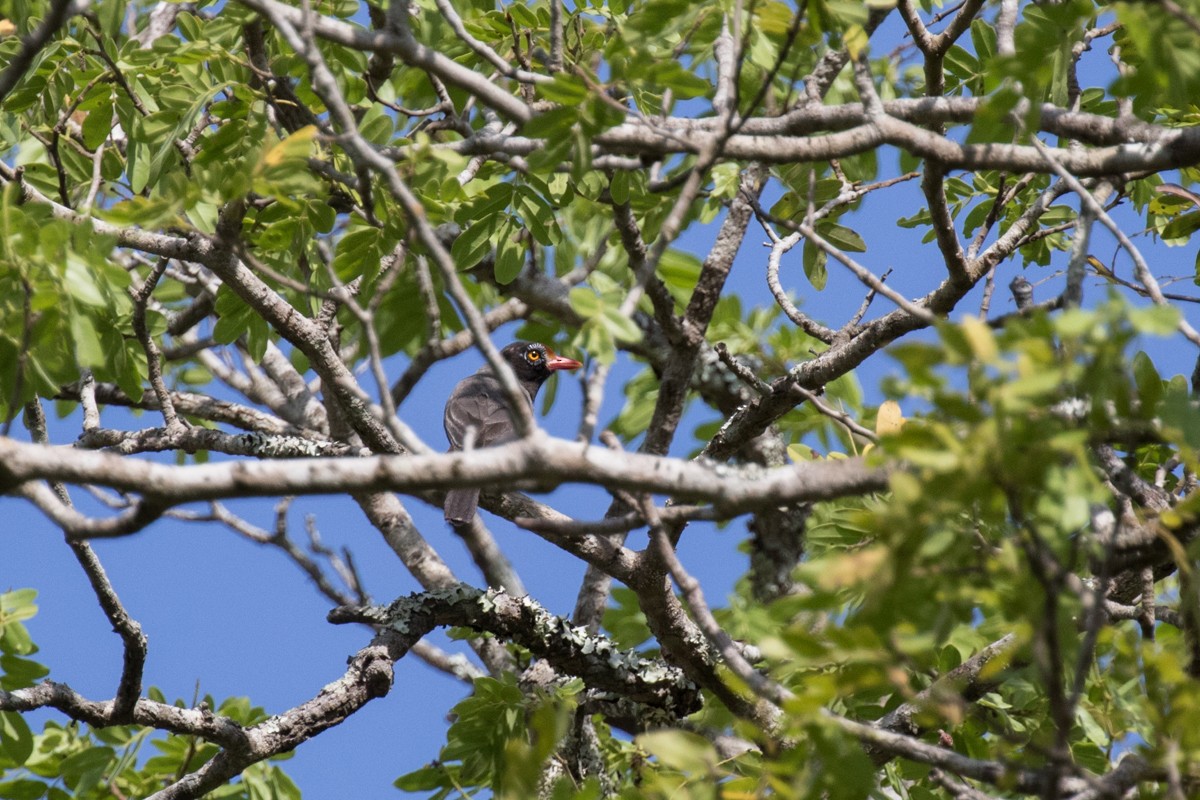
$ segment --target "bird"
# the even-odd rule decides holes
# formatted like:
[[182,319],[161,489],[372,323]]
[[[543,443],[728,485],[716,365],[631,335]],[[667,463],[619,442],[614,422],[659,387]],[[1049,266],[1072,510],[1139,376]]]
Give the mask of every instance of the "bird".
[[[469,430],[474,429],[473,447],[485,447],[503,443],[516,438],[515,429],[508,403],[500,382],[488,364],[459,382],[452,391],[445,405],[443,423],[451,451],[462,450]],[[516,341],[504,347],[499,355],[512,369],[525,400],[532,412],[533,401],[543,383],[555,372],[561,370],[574,370],[582,366],[581,362],[558,355],[550,348],[538,342]],[[444,503],[444,519],[454,527],[470,524],[478,505],[479,488],[450,489]]]

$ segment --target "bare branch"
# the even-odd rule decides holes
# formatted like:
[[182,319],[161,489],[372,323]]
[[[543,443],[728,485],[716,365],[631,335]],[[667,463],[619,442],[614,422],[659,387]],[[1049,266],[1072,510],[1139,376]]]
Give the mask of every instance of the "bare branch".
[[[126,610],[95,552],[87,542],[71,541],[68,533],[68,545],[86,575],[99,604],[113,629],[123,641],[123,661],[121,675],[113,702],[108,709],[107,725],[127,723],[132,720],[134,707],[140,696],[148,645],[146,637],[137,621]],[[40,402],[33,402],[26,406],[27,421],[35,442],[45,444],[47,440],[46,421]],[[72,504],[65,487],[54,483],[47,492],[66,509],[73,511]],[[32,484],[40,488],[46,488],[41,484]]]
[[306,19],[303,11],[272,0],[243,0],[244,4],[277,22],[283,21],[294,28],[310,26],[315,36],[366,52],[379,52],[395,55],[412,67],[425,69],[447,83],[465,90],[510,119],[519,122],[527,122],[532,116],[530,109],[518,99],[487,81],[484,77],[416,40],[406,26],[386,31],[368,31],[338,20],[316,15]]
[[886,484],[886,470],[869,468],[856,458],[767,469],[751,467],[734,468],[633,453],[617,453],[538,435],[517,442],[473,451],[395,458],[376,456],[361,458],[284,459],[266,462],[226,462],[189,466],[171,466],[95,452],[84,452],[0,439],[0,486],[9,491],[30,480],[50,480],[92,484],[145,494],[167,504],[235,497],[312,494],[334,492],[415,491],[433,488],[484,486],[530,481],[549,486],[579,479],[609,487],[708,499],[721,514],[732,516],[759,507],[830,498],[882,489]]

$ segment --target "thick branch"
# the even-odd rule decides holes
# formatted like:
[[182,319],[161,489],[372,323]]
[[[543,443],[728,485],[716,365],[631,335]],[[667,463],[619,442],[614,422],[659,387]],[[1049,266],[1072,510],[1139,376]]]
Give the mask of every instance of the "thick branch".
[[624,452],[619,453],[535,434],[522,441],[476,451],[400,457],[376,456],[362,458],[288,459],[266,462],[230,462],[188,466],[171,466],[101,453],[31,444],[0,438],[0,483],[10,490],[30,480],[48,480],[99,485],[146,495],[171,504],[219,498],[377,491],[413,492],[433,488],[505,485],[527,480],[549,488],[570,481],[594,483],[611,488],[666,494],[711,502],[719,512],[731,516],[761,507],[820,500],[881,490],[887,486],[887,470],[867,467],[861,459],[797,464],[779,468],[731,467]]
[[589,686],[628,699],[670,709],[684,716],[697,708],[699,699],[696,688],[678,669],[660,661],[647,659],[634,652],[621,652],[605,636],[579,632],[568,620],[551,614],[530,598],[516,598],[502,591],[481,591],[463,584],[443,591],[422,593],[400,598],[388,606],[342,607],[330,611],[329,620],[334,623],[361,622],[387,626],[406,635],[418,632],[422,635],[437,626],[463,626],[490,633],[523,646],[561,671],[581,677]]

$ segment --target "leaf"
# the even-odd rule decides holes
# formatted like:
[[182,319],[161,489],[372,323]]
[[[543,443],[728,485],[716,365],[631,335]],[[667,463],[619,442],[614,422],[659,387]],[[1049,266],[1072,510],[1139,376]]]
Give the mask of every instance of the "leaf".
[[659,760],[666,766],[687,774],[707,775],[715,769],[720,760],[713,745],[705,738],[689,731],[669,730],[639,734],[634,741],[640,748]]
[[629,172],[625,170],[619,170],[614,173],[609,185],[609,192],[614,204],[619,205],[623,205],[629,201],[630,191],[630,179]]
[[878,409],[875,428],[875,432],[880,436],[884,436],[899,432],[906,422],[899,404],[893,400],[886,400]]
[[39,800],[47,796],[48,785],[40,781],[25,779],[0,782],[0,796],[8,800]]
[[262,156],[260,162],[263,168],[279,167],[289,161],[306,161],[311,154],[317,130],[316,125],[307,125],[297,130],[267,150]]
[[563,72],[555,73],[554,79],[550,82],[537,84],[537,90],[540,95],[547,100],[569,106],[579,105],[587,98],[589,93],[586,85],[580,78]]
[[461,270],[469,269],[480,263],[491,252],[493,235],[503,218],[502,214],[496,214],[478,220],[459,235],[455,240],[451,248],[451,255],[457,267]]
[[1134,356],[1132,362],[1132,369],[1142,407],[1142,413],[1147,416],[1153,416],[1158,405],[1165,393],[1165,385],[1152,360],[1144,351],[1138,351]]
[[741,169],[738,164],[730,162],[716,165],[711,171],[714,187],[713,195],[720,198],[732,199],[738,192],[741,182]]
[[995,337],[986,322],[975,316],[967,316],[961,321],[961,330],[976,360],[984,364],[991,364],[997,359],[999,352]]
[[97,367],[107,363],[109,353],[102,347],[100,336],[91,317],[74,309],[68,317],[75,357],[78,364],[84,367]]
[[8,690],[31,687],[49,674],[49,669],[38,662],[9,653],[0,656],[0,686]]
[[660,259],[657,269],[657,273],[670,288],[682,290],[690,293],[695,287],[698,280],[702,265],[700,259],[690,253],[674,248],[668,248]]
[[705,96],[714,89],[710,82],[691,73],[675,60],[664,60],[651,67],[646,74],[646,80],[672,90],[679,97],[684,99]]
[[114,105],[110,97],[106,103],[89,111],[81,126],[81,131],[85,146],[93,150],[106,141],[112,131],[113,123]]
[[1106,749],[1112,744],[1112,738],[1097,722],[1094,716],[1084,707],[1081,705],[1076,708],[1076,720],[1080,725],[1087,739],[1098,747]]
[[537,242],[545,247],[551,247],[559,241],[560,235],[558,224],[552,207],[540,196],[527,186],[522,185],[517,189],[521,215],[526,227]]
[[651,34],[660,33],[670,26],[672,22],[683,15],[691,5],[689,0],[650,0],[637,6],[637,13],[631,15],[627,23],[630,30]]
[[818,233],[836,247],[847,252],[867,252],[866,244],[860,235],[850,228],[834,223],[828,223],[818,226]]
[[525,250],[518,240],[517,227],[511,220],[507,220],[499,226],[497,248],[494,271],[495,278],[500,285],[505,285],[512,282],[520,273],[524,266],[525,260]]
[[869,45],[869,37],[862,25],[855,24],[848,27],[843,34],[843,43],[849,53],[852,60],[856,60],[863,51],[868,49]]
[[628,343],[640,342],[642,338],[642,331],[631,318],[621,313],[619,309],[611,307],[605,307],[602,311],[602,317],[608,330],[617,341]]
[[1195,231],[1200,228],[1200,210],[1194,210],[1180,215],[1174,218],[1164,226],[1160,232],[1160,236],[1169,244],[1184,244],[1188,242]]
[[827,281],[827,255],[824,250],[805,239],[802,254],[802,260],[804,272],[810,283],[817,291],[823,290]]
[[445,766],[440,765],[434,766],[426,766],[401,776],[395,780],[393,785],[397,788],[407,792],[425,792],[445,786],[453,785],[447,779]]
[[10,768],[22,766],[33,752],[34,744],[33,734],[22,715],[16,712],[6,711],[0,713],[0,765]]
[[589,318],[595,317],[600,313],[602,306],[599,296],[590,288],[583,286],[579,286],[571,289],[568,295],[569,302],[573,310],[582,317]]
[[332,266],[340,280],[349,281],[370,271],[377,266],[388,243],[384,238],[384,231],[374,227],[366,226],[350,230],[338,242]]
[[73,298],[89,306],[97,308],[105,308],[108,304],[108,300],[94,273],[85,262],[73,254],[67,256],[64,285]]
[[614,587],[611,593],[612,602],[605,610],[603,616],[603,626],[618,647],[625,650],[632,650],[652,639],[652,634],[647,625],[646,618],[640,607],[636,594],[626,587]]
[[1129,309],[1129,319],[1135,330],[1141,333],[1160,336],[1168,336],[1174,333],[1178,328],[1181,316],[1179,309],[1172,306],[1165,306],[1151,305],[1151,306]]
[[507,7],[508,12],[516,23],[521,27],[530,30],[536,30],[540,27],[538,19],[534,13],[526,7],[518,3],[515,3]]
[[816,459],[818,454],[811,448],[800,444],[791,444],[787,446],[788,457],[794,462],[801,462],[812,461]]
[[875,580],[881,572],[888,569],[889,553],[886,547],[872,546],[842,554],[834,555],[821,560],[819,564],[813,564],[813,569],[819,569],[819,585],[826,590],[833,590],[855,586]]
[[60,768],[64,781],[76,795],[83,795],[99,783],[105,772],[115,759],[115,752],[109,747],[91,747],[68,756],[62,763]]
[[24,588],[0,593],[0,625],[7,624],[14,621],[22,621],[36,616],[37,607],[34,602],[37,596],[37,590],[30,588]]

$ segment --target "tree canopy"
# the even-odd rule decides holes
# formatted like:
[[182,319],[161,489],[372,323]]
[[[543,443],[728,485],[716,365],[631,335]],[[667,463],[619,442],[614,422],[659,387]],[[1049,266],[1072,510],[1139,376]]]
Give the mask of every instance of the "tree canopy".
[[[504,1],[142,3],[119,0],[0,0],[0,482],[4,508],[36,508],[39,530],[5,530],[4,537],[54,537],[82,570],[36,587],[0,583],[0,798],[299,797],[282,758],[334,727],[354,728],[384,695],[420,697],[434,681],[462,686],[443,739],[395,777],[398,789],[441,797],[670,797],[1178,799],[1200,795],[1200,525],[1197,295],[1170,285],[1200,283],[1193,233],[1200,227],[1200,2],[904,0]],[[121,600],[137,582],[107,575],[105,540],[189,536],[203,524],[261,545],[254,558],[289,564],[332,610],[289,621],[297,637],[334,623],[358,632],[354,651],[312,654],[322,674],[291,707],[264,709],[253,696],[171,698],[156,686],[140,609]],[[586,365],[544,388],[532,415],[516,402],[515,440],[447,453],[437,420],[454,381],[484,363],[515,402],[521,393],[498,349],[515,338],[540,342]],[[56,679],[38,654],[37,599],[85,583],[121,645],[118,681],[98,696]],[[518,565],[530,548],[579,566],[572,607],[546,601]],[[417,591],[370,584],[353,543],[379,545]],[[446,490],[481,487],[480,516],[453,531],[440,520]],[[327,764],[347,795],[385,792]],[[353,530],[346,550],[323,543],[322,524]],[[417,658],[437,670],[400,682],[396,671]],[[703,555],[717,539],[736,542],[739,557]],[[288,606],[291,586],[261,602]],[[351,515],[312,498],[342,497]]]

